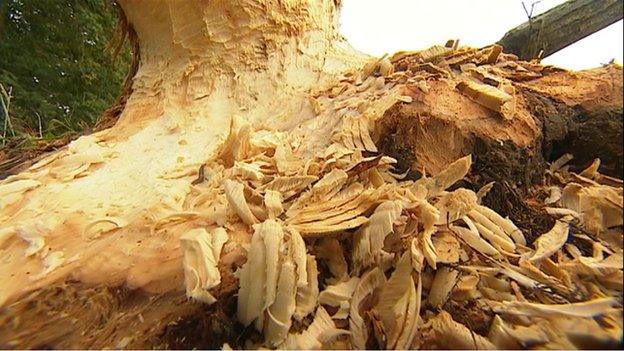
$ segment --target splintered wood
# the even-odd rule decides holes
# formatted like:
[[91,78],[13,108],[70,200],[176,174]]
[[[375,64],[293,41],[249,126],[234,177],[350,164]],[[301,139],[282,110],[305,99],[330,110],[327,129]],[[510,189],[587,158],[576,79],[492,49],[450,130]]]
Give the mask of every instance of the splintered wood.
[[[418,180],[407,180],[394,169],[397,160],[379,153],[376,123],[391,106],[413,102],[404,92],[411,84],[426,93],[430,81],[449,80],[467,98],[507,119],[514,117],[509,108],[516,98],[507,80],[521,81],[541,74],[542,67],[518,61],[495,46],[480,50],[457,47],[455,42],[418,52],[404,52],[368,62],[360,72],[343,77],[335,86],[308,97],[315,124],[286,132],[233,119],[221,137],[224,143],[217,156],[192,169],[179,169],[170,177],[189,180],[171,185],[178,195],[162,206],[162,213],[149,213],[141,224],[181,252],[180,264],[188,298],[208,304],[220,303],[218,295],[212,294],[221,282],[221,270],[236,269],[238,284],[236,318],[254,336],[224,345],[251,348],[317,349],[326,348],[575,348],[590,345],[614,346],[622,337],[622,209],[622,181],[599,174],[599,161],[577,175],[564,166],[570,158],[554,163],[542,187],[550,192],[545,204],[549,213],[557,218],[554,227],[531,242],[515,223],[480,202],[489,188],[477,192],[457,186],[471,170],[472,155],[464,155],[434,174],[423,174]],[[50,274],[72,260],[47,240],[44,221],[28,227],[17,225],[0,229],[0,247],[10,244],[23,255],[40,259],[42,277]],[[85,177],[111,156],[111,149],[95,138],[84,138],[60,159],[47,158],[46,176],[62,179]],[[8,218],[29,191],[45,185],[37,179],[40,163],[27,174],[12,177],[0,183],[2,215]],[[84,237],[94,240],[127,227],[129,223],[111,213],[96,219],[86,227]],[[474,325],[470,318],[488,321],[483,325]]]
[[512,96],[494,87],[484,84],[480,84],[468,81],[457,83],[457,89],[459,90],[471,99],[479,104],[497,112],[502,112],[504,104],[512,100]]
[[[532,346],[574,348],[578,338],[614,342],[621,334],[620,285],[614,284],[622,275],[622,245],[601,236],[609,232],[621,232],[622,216],[621,187],[598,183],[602,176],[592,169],[582,172],[592,178],[559,171],[552,173],[550,188],[560,186],[560,198],[550,202],[567,215],[531,244],[513,222],[479,203],[482,195],[463,188],[447,190],[468,173],[471,163],[470,155],[458,160],[439,174],[414,181],[402,181],[392,171],[393,159],[364,158],[355,144],[345,145],[341,136],[319,157],[308,160],[309,166],[293,174],[280,176],[276,164],[264,168],[260,183],[233,174],[241,189],[249,187],[249,191],[232,205],[232,214],[255,228],[247,262],[241,269],[238,300],[239,322],[252,326],[265,337],[264,343],[248,343],[245,347],[317,347],[321,345],[339,345],[362,348],[373,344],[383,348],[442,347],[486,348],[525,347],[530,339]],[[446,312],[432,312],[431,308],[441,308],[450,303],[472,303],[476,313],[496,312],[489,335],[475,335],[463,321],[455,320]],[[278,188],[289,192],[283,203],[284,212],[270,218],[264,213],[275,213],[265,202],[266,210],[256,209],[260,224],[250,223],[248,211],[238,210],[255,204],[254,196],[280,198]],[[567,243],[570,236],[577,236],[595,248],[593,256],[585,256]],[[290,332],[291,319],[311,318],[313,324],[302,332]],[[265,187],[276,179],[297,184],[306,176],[313,181],[306,186]],[[575,319],[584,329],[571,338],[563,317]],[[249,163],[261,155],[251,148],[239,163]],[[319,273],[317,260],[331,267],[328,274]],[[572,232],[572,228],[591,230],[591,236]],[[608,322],[606,327],[589,318],[597,316]],[[320,334],[314,327],[318,322],[327,329]],[[367,167],[356,173],[348,171],[367,163]],[[320,278],[326,288],[319,293],[317,283]],[[550,331],[536,339],[532,335],[546,329]],[[362,304],[363,300],[377,301],[372,304]],[[314,238],[324,237],[320,246]],[[600,206],[587,201],[602,201]],[[343,268],[339,262],[351,262]],[[223,183],[227,192],[229,179]]]
[[[245,347],[316,348],[322,346],[364,348],[373,345],[383,348],[506,348],[539,347],[575,348],[591,339],[609,346],[621,336],[622,247],[622,183],[599,174],[595,164],[580,174],[566,172],[565,160],[558,163],[545,186],[559,196],[548,201],[552,213],[560,217],[552,228],[531,243],[513,222],[480,203],[488,187],[478,192],[463,188],[449,189],[468,174],[473,159],[468,154],[437,174],[409,182],[393,172],[394,159],[384,156],[364,157],[363,152],[376,150],[364,142],[370,113],[342,118],[342,127],[335,130],[332,143],[314,157],[304,159],[291,152],[289,162],[306,166],[281,169],[278,148],[295,149],[289,140],[273,135],[281,143],[267,148],[247,147],[230,169],[223,169],[219,160],[204,166],[217,172],[224,192],[211,201],[223,204],[219,196],[228,197],[227,222],[244,222],[253,232],[246,262],[239,271],[238,320],[263,335],[263,342],[246,341]],[[457,304],[470,305],[474,314],[495,313],[488,334],[476,335],[469,321],[458,319],[444,311],[446,305]],[[589,256],[569,242],[572,237],[594,248]],[[310,327],[295,331],[290,330],[294,320],[312,320]],[[263,167],[254,167],[260,174],[249,176],[236,169],[248,168],[263,159]],[[383,60],[369,67],[371,74],[382,74]],[[570,323],[583,327],[570,334]],[[321,272],[318,265],[329,266],[329,271]],[[343,109],[353,103],[337,104]],[[318,281],[326,288],[319,292]],[[245,137],[255,139],[254,132]]]
[[502,47],[498,45],[479,50],[470,48],[458,48],[450,43],[444,47],[436,46],[420,52],[400,52],[391,57],[390,61],[396,65],[397,74],[390,77],[392,81],[405,82],[409,85],[415,85],[426,93],[428,89],[426,82],[440,80],[456,81],[455,88],[471,100],[507,119],[513,119],[516,96],[511,82],[518,82],[541,77],[544,70],[549,71],[556,69],[551,67],[545,69],[543,66],[520,61],[515,56],[502,53]]

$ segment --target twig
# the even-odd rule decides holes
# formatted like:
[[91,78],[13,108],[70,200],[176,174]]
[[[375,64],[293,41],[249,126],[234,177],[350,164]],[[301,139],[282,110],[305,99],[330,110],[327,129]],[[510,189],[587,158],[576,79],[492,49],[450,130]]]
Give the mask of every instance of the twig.
[[39,137],[40,138],[42,138],[42,121],[40,116],[38,112],[35,112],[35,113],[38,118]]
[[4,120],[2,140],[2,145],[4,146],[6,142],[7,131],[10,129],[12,135],[14,138],[15,134],[8,112],[10,107],[11,93],[11,88],[8,93],[1,83],[0,86],[0,102],[2,109]]
[[535,6],[541,2],[541,0],[539,0],[531,3],[531,7],[530,11],[528,10],[526,6],[525,1],[522,1],[522,6],[528,18],[530,28],[532,25],[533,14],[534,12]]

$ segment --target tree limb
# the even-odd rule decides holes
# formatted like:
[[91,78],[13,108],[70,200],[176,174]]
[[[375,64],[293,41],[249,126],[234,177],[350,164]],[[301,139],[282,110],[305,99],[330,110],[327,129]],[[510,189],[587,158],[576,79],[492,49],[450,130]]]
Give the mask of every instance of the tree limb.
[[535,17],[515,28],[508,31],[498,43],[503,46],[506,52],[515,54],[526,61],[538,57],[546,57],[610,25],[623,18],[623,0],[570,0],[540,15]]

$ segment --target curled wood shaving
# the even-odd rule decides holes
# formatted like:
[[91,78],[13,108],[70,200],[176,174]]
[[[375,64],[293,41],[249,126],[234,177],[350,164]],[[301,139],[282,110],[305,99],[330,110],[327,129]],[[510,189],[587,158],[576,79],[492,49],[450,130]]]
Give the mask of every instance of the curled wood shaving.
[[209,304],[215,303],[216,299],[207,291],[221,283],[221,279],[220,273],[217,267],[223,245],[227,242],[228,236],[223,228],[217,228],[208,233],[204,228],[199,228],[190,231],[180,237],[180,242],[183,253],[183,265],[184,269],[186,293],[188,297]]
[[592,162],[593,163],[580,173],[579,174],[580,176],[585,177],[590,179],[594,179],[598,174],[598,170],[599,170],[601,163],[601,159],[597,158]]
[[290,144],[286,143],[281,143],[275,150],[273,159],[275,163],[277,169],[280,174],[284,175],[288,175],[297,174],[303,167],[304,162],[293,154]]
[[553,173],[559,170],[574,158],[572,154],[566,153],[550,164],[549,171]]
[[456,190],[442,195],[436,205],[440,212],[440,216],[439,220],[436,224],[441,225],[449,222],[453,222],[462,217],[477,207],[477,196],[473,191],[465,189],[458,189]]
[[358,120],[358,124],[360,137],[364,146],[364,150],[371,152],[377,152],[378,150],[375,144],[370,135],[369,124],[368,119],[362,118]]
[[290,234],[289,249],[289,253],[292,258],[295,265],[296,265],[297,279],[297,287],[301,288],[308,285],[307,276],[307,270],[306,266],[307,262],[307,255],[306,246],[304,241],[300,234],[295,230],[288,228],[288,233]]
[[459,271],[448,267],[441,267],[436,270],[435,276],[426,302],[433,307],[438,307],[444,304],[448,298],[458,279],[459,275]]
[[321,239],[317,249],[317,258],[325,260],[330,272],[335,278],[327,281],[343,281],[348,279],[348,266],[345,257],[343,248],[339,241],[335,238],[326,237]]
[[282,227],[276,221],[268,220],[259,225],[262,235],[265,253],[265,261],[262,263],[265,268],[266,280],[265,286],[264,309],[270,306],[274,303],[277,290],[278,282],[280,271],[280,260],[282,252],[282,246],[284,237],[284,233]]
[[496,289],[489,287],[484,284],[478,286],[479,290],[486,298],[497,301],[511,301],[517,299],[514,295],[507,291],[500,291]]
[[497,225],[502,228],[506,235],[512,237],[516,244],[518,244],[526,246],[526,240],[523,234],[520,229],[515,226],[510,220],[502,217],[499,214],[485,206],[477,206],[476,211],[488,218],[491,221]]
[[583,186],[577,183],[569,183],[564,187],[561,199],[561,205],[581,215],[580,218],[587,229],[596,234],[601,233],[612,227],[624,225],[624,200],[620,189],[619,193],[614,187],[602,185]]
[[296,214],[287,220],[288,224],[302,233],[311,234],[315,233],[319,234],[333,232],[357,227],[367,222],[368,218],[361,216],[376,203],[372,199],[375,193],[371,190],[362,193],[357,197],[349,202],[343,203],[336,207],[327,210],[313,211],[313,209],[323,209],[327,208],[327,204],[321,204],[317,206],[310,206]]
[[335,314],[333,318],[342,319],[347,317],[350,309],[350,301],[356,288],[359,283],[360,279],[359,277],[353,277],[347,281],[328,286],[319,294],[318,303],[339,308],[341,309]]
[[441,192],[465,177],[469,171],[472,163],[472,159],[471,154],[455,161],[445,168],[444,170],[427,181],[427,187],[429,191],[428,196],[435,196]]
[[226,196],[230,205],[245,224],[252,225],[258,223],[258,221],[252,212],[245,198],[244,191],[244,187],[241,183],[227,179],[224,183],[224,188]]
[[569,224],[564,221],[557,221],[550,231],[540,236],[535,242],[536,251],[530,259],[533,262],[539,262],[544,259],[549,257],[560,249],[564,245],[567,240],[569,231]]
[[362,275],[361,279],[353,295],[351,302],[349,318],[349,328],[351,335],[351,344],[353,349],[365,349],[369,334],[364,320],[360,312],[361,305],[364,299],[374,292],[374,290],[380,287],[386,283],[386,278],[383,272],[377,267],[376,267]]
[[463,221],[468,225],[469,229],[453,225],[450,227],[453,232],[457,233],[457,235],[465,241],[467,245],[481,253],[487,256],[494,257],[500,256],[499,251],[482,238],[481,238],[480,234],[484,230],[478,230],[477,226],[467,217],[463,217]]
[[562,195],[562,191],[561,187],[553,186],[548,188],[549,192],[549,196],[544,200],[544,204],[550,205],[555,203],[560,200],[560,199]]
[[513,252],[516,248],[516,246],[509,236],[508,236],[500,226],[493,222],[487,217],[481,213],[475,210],[470,212],[468,216],[473,222],[479,231],[479,233],[495,245],[498,245],[505,250]]
[[418,288],[414,289],[413,278],[410,278],[412,285],[409,286],[408,304],[406,308],[406,314],[404,326],[398,337],[395,347],[395,349],[409,349],[411,346],[416,335],[420,321],[420,316],[419,316],[421,304],[422,285],[419,277]]
[[287,199],[303,190],[319,178],[315,176],[291,176],[289,177],[277,177],[268,183],[259,188],[261,191],[272,190],[277,191],[282,193],[285,199]]
[[267,278],[265,262],[266,258],[266,251],[264,243],[264,231],[269,229],[261,225],[256,227],[252,237],[251,244],[247,257],[247,262],[242,266],[239,276],[239,283],[240,287],[238,295],[237,314],[238,320],[245,326],[247,326],[260,317],[265,306],[265,286]]
[[563,283],[566,287],[571,288],[572,286],[572,280],[570,274],[563,269],[560,265],[555,263],[549,258],[548,258],[541,261],[540,268],[547,274],[554,277]]
[[323,307],[319,307],[313,321],[305,331],[297,334],[289,334],[283,344],[280,345],[280,348],[294,350],[322,349],[323,343],[327,343],[338,336],[348,334],[346,330],[337,329],[333,321],[327,312]]
[[302,201],[295,200],[286,213],[289,221],[300,222],[304,222],[308,219],[319,219],[327,216],[327,213],[334,213],[344,212],[343,208],[353,208],[362,202],[370,200],[370,190],[364,190],[362,184],[356,183],[341,191],[330,199],[326,201],[312,201],[310,196]]
[[281,215],[284,211],[282,203],[282,195],[279,191],[267,190],[264,196],[264,204],[266,208],[269,219],[274,219]]
[[440,263],[456,263],[459,261],[460,253],[460,245],[458,241],[453,234],[447,231],[441,231],[436,234],[433,238],[432,242],[435,249],[437,256],[436,260]]
[[366,217],[358,216],[353,218],[352,218],[334,222],[323,222],[323,221],[300,224],[291,224],[291,227],[299,231],[303,234],[310,236],[327,234],[355,228],[359,227],[367,223],[368,219]]
[[377,152],[377,148],[370,135],[369,126],[368,128],[369,123],[368,119],[362,116],[349,116],[344,119],[344,125],[340,137],[343,144],[347,149],[356,150],[360,150],[372,152]]
[[570,216],[574,218],[580,219],[581,218],[581,214],[575,211],[568,209],[560,208],[548,207],[544,207],[544,210],[549,214],[554,216],[558,216],[562,217],[566,216]]
[[500,271],[501,273],[510,278],[518,283],[522,286],[529,289],[536,290],[541,287],[541,284],[537,281],[519,272],[520,269],[509,264],[502,264],[503,267]]
[[335,160],[347,156],[354,154],[355,151],[346,147],[340,143],[333,143],[327,148],[323,154],[323,156],[329,163],[329,160]]
[[542,261],[539,268],[530,261],[522,257],[519,261],[518,267],[512,266],[512,269],[525,275],[541,283],[542,284],[536,288],[545,289],[553,289],[563,293],[571,293],[572,288],[568,274],[566,278],[565,272],[556,272],[555,274],[551,274],[549,270],[545,266],[545,262],[551,260],[546,260]]
[[405,329],[409,333],[416,319],[415,310],[416,305],[415,300],[415,285],[411,275],[412,270],[411,263],[411,256],[406,252],[401,258],[390,278],[383,286],[381,290],[378,303],[374,308],[375,313],[381,322],[381,326],[386,337],[386,348],[393,349],[397,347],[397,342],[402,338],[407,338],[401,334]]
[[450,314],[445,311],[441,311],[437,316],[428,321],[424,328],[432,334],[431,338],[433,342],[443,349],[496,349],[496,346],[486,338],[473,332],[463,325],[453,320]]
[[477,290],[477,286],[480,280],[479,276],[476,274],[463,274],[459,279],[453,289],[451,296],[452,300],[459,301],[470,300],[478,298]]
[[412,266],[415,271],[420,272],[423,270],[424,266],[425,257],[422,251],[419,246],[418,240],[416,239],[412,239],[410,246],[410,253],[412,261]]
[[348,174],[343,170],[338,169],[334,169],[323,177],[313,186],[311,191],[313,198],[324,199],[330,198],[340,191],[342,187],[346,182],[348,178]]
[[621,251],[608,257],[607,259],[599,260],[592,257],[586,257],[580,256],[570,261],[562,263],[558,266],[570,272],[583,275],[601,277],[616,273],[616,272],[621,271],[624,264],[624,262]]
[[281,267],[275,300],[267,310],[268,318],[268,323],[265,332],[265,339],[271,346],[276,346],[282,343],[286,338],[291,325],[291,320],[296,308],[296,282],[295,265],[287,256]]
[[222,151],[219,157],[224,160],[228,166],[234,165],[234,161],[239,161],[245,159],[250,149],[250,141],[251,127],[248,123],[238,116],[235,115],[231,120],[230,131],[226,140],[222,148]]
[[[432,268],[436,269],[437,255],[435,248],[432,241],[432,236],[436,230],[435,226],[429,225],[425,219],[424,230],[422,234],[422,239],[421,243],[425,257],[428,263]],[[432,207],[427,209],[431,216],[437,220],[436,215],[439,217],[439,214],[431,211],[431,208],[435,209],[435,207],[431,206]],[[424,209],[427,208],[427,205],[421,207]]]
[[257,130],[251,134],[249,141],[251,147],[259,149],[262,151],[277,149],[275,148],[282,143],[281,134],[273,131],[263,130]]
[[437,256],[431,237],[436,231],[435,223],[440,219],[440,211],[432,205],[426,201],[419,201],[417,211],[418,217],[423,221],[424,231],[422,235],[422,249],[428,264],[435,269],[436,267]]
[[318,270],[315,257],[311,255],[307,255],[306,270],[307,284],[303,287],[298,287],[296,298],[296,308],[293,316],[297,321],[301,321],[305,317],[314,311],[316,306],[319,293],[318,280]]
[[521,349],[529,345],[541,345],[547,343],[550,339],[550,338],[546,330],[542,329],[544,325],[520,326],[513,328],[509,326],[502,320],[500,316],[496,315],[490,327],[488,335],[488,339],[494,343],[499,349]]
[[365,268],[379,258],[379,256],[384,246],[384,241],[387,235],[394,231],[393,222],[400,216],[402,209],[402,205],[400,201],[386,201],[379,205],[369,219],[368,223],[357,232],[354,238],[354,244],[352,258],[356,271]]
[[235,161],[232,170],[233,174],[239,176],[243,179],[252,180],[263,180],[264,176],[259,164],[253,163],[248,163]]
[[307,255],[303,240],[297,231],[289,227],[284,228],[282,224],[275,220],[270,219],[255,225],[247,261],[240,270],[239,276],[240,287],[239,291],[237,315],[240,322],[247,326],[254,322],[257,330],[263,332],[267,345],[279,346],[286,338],[291,326],[293,317],[300,320],[313,311],[316,304],[316,298],[318,294],[318,273],[314,257]]

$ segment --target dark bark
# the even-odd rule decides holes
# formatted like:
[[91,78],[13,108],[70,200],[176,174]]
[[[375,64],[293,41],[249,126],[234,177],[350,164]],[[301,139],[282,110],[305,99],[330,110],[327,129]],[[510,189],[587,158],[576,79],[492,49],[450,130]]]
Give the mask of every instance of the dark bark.
[[498,43],[503,46],[505,52],[512,53],[524,60],[536,59],[541,53],[541,58],[546,57],[610,25],[623,18],[623,0],[570,0],[538,16],[507,32]]

